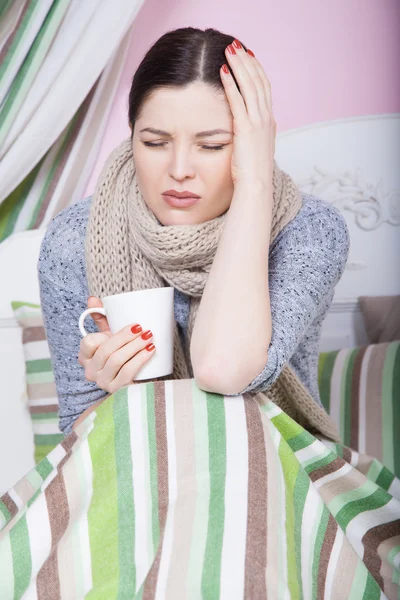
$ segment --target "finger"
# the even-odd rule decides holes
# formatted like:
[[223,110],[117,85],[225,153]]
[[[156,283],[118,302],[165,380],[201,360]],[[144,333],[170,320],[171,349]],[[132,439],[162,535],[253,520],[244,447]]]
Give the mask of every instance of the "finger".
[[[234,127],[244,125],[248,119],[247,111],[244,100],[236,85],[227,65],[223,65],[220,70],[221,78],[234,120]],[[225,72],[224,67],[228,70],[228,73]]]
[[[108,323],[107,317],[99,313],[92,313],[91,315],[94,321],[100,332],[111,331]],[[103,308],[103,305],[101,299],[95,296],[90,296],[88,299],[88,308],[97,307]]]
[[252,57],[247,52],[246,48],[241,44],[239,40],[235,39],[233,43],[236,52],[238,56],[243,62],[244,67],[247,69],[254,84],[256,89],[259,109],[260,114],[268,110],[267,104],[267,100],[265,94],[264,84],[261,78],[256,62],[252,60]]
[[[96,371],[102,370],[112,354],[116,352],[121,348],[132,341],[137,339],[143,332],[142,330],[136,333],[133,332],[131,328],[138,324],[133,324],[124,327],[120,331],[106,339],[96,352],[93,358],[92,368]],[[149,342],[147,340],[146,346]]]
[[[255,84],[248,70],[236,50],[231,43],[225,50],[225,54],[227,58],[229,66],[231,69],[239,85],[240,93],[244,99],[248,115],[252,122],[256,122],[260,120],[260,115],[257,92]],[[233,49],[234,54],[230,53]]]
[[[103,368],[99,377],[99,381],[102,380],[105,382],[112,382],[117,376],[119,372],[125,364],[137,355],[151,343],[153,342],[153,338],[151,337],[145,340],[139,336],[138,338],[118,349],[110,355]],[[146,350],[145,357],[148,351]],[[102,387],[101,383],[99,387]]]
[[111,336],[111,332],[97,332],[95,333],[89,333],[81,340],[80,349],[78,357],[78,362],[83,366],[85,361],[92,359],[92,358],[98,349],[101,344],[103,343]]
[[256,57],[248,53],[249,49],[247,49],[247,54],[251,63],[255,66],[263,86],[265,95],[265,99],[267,104],[267,107],[271,115],[273,114],[272,103],[271,85],[268,79],[262,66]]

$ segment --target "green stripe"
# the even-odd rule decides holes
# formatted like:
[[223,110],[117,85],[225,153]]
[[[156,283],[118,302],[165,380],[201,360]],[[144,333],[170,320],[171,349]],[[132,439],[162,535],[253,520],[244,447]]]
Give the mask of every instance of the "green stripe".
[[38,464],[35,468],[36,472],[40,475],[43,481],[43,482],[47,479],[48,475],[52,472],[54,468],[53,466],[48,459],[49,458],[46,458]]
[[[399,406],[400,400],[400,342],[396,341],[388,345],[383,367],[382,380],[382,462],[390,471],[395,473],[400,467],[400,459],[398,455],[400,451],[400,410]],[[400,475],[400,471],[396,472]]]
[[12,311],[16,311],[23,308],[26,309],[30,308],[37,309],[37,311],[32,311],[24,310],[23,313],[31,314],[35,314],[35,316],[39,310],[41,313],[41,305],[39,304],[31,303],[24,301],[19,301],[13,300],[12,302],[11,300]]
[[226,435],[225,406],[223,398],[218,394],[206,393],[207,403],[209,439],[209,463],[210,485],[209,515],[207,536],[201,589],[204,598],[219,599],[223,539],[225,510],[224,502],[226,477]]
[[158,548],[160,536],[160,530],[158,504],[158,476],[157,453],[156,425],[155,420],[155,396],[154,383],[150,382],[145,386],[147,394],[147,410],[148,432],[149,459],[151,499],[152,507],[152,528],[153,550],[155,554]]
[[53,421],[58,423],[58,410],[54,410],[54,411],[43,412],[39,413],[31,413],[31,420],[37,424],[40,422],[49,423],[49,421]]
[[120,572],[119,577],[118,599],[123,600],[133,598],[135,594],[136,583],[135,552],[135,518],[132,467],[130,428],[128,404],[128,387],[123,387],[115,393],[114,414],[114,420],[118,434],[115,438],[115,448],[117,479],[118,523],[118,532],[119,544],[118,548]]
[[382,466],[382,468],[376,481],[376,484],[381,487],[385,490],[388,491],[391,485],[395,478],[395,474],[390,471],[384,466]]
[[344,376],[344,385],[342,388],[344,396],[341,404],[342,412],[341,416],[343,436],[342,437],[344,445],[351,445],[351,425],[352,427],[351,416],[352,390],[352,383],[354,375],[354,364],[360,348],[356,348],[349,352],[348,360],[346,362],[346,369],[343,374]]
[[10,46],[5,57],[0,65],[0,86],[2,81],[7,70],[18,55],[18,47],[30,23],[34,18],[35,9],[38,5],[38,1],[34,2],[30,2],[21,22],[20,23]]
[[51,445],[55,446],[62,441],[65,437],[63,433],[58,433],[60,434],[53,433],[55,434],[35,434],[34,437],[34,444],[38,446],[42,446]]
[[374,578],[370,572],[367,572],[367,578],[364,593],[361,600],[380,600],[381,596],[381,590],[377,582]]
[[300,435],[305,431],[303,427],[290,417],[283,411],[270,419],[273,424],[279,431],[283,437],[287,442],[292,438],[294,438]]
[[2,2],[0,5],[0,21],[4,18],[7,12],[11,6],[13,2],[13,0],[2,0]]
[[[361,513],[375,510],[384,506],[393,498],[386,492],[378,488],[371,494],[366,497],[357,494],[353,494],[356,498],[352,501],[348,501],[335,515],[334,501],[329,503],[329,508],[342,529],[345,531],[350,522]],[[363,488],[372,485],[376,488],[376,485],[369,481],[353,492],[361,492]],[[341,495],[341,497],[346,496],[352,493],[348,492]]]
[[339,351],[331,351],[329,352],[320,354],[319,362],[321,365],[318,376],[319,378],[319,389],[321,401],[327,413],[330,414],[331,390],[331,385],[332,375],[336,359]]
[[[61,21],[68,8],[69,0],[53,0],[53,3],[33,41],[29,50],[22,64],[19,68],[13,80],[6,97],[2,105],[0,115],[0,142],[4,140],[19,109],[35,77],[41,66],[49,48],[52,43],[57,32]],[[0,70],[0,79],[2,74]]]
[[118,510],[115,446],[115,426],[113,416],[115,398],[112,394],[96,408],[96,415],[95,426],[88,437],[89,446],[93,470],[92,486],[93,490],[91,501],[88,510],[88,525],[91,556],[93,589],[103,590],[104,597],[117,598],[119,576],[118,529]]
[[32,574],[32,565],[31,552],[28,527],[25,514],[24,516],[20,518],[10,530],[10,541],[13,557],[14,585],[14,598],[20,598],[27,588],[29,584]]
[[310,445],[315,442],[315,438],[312,434],[305,430],[304,429],[301,433],[294,437],[287,440],[288,443],[293,452],[296,452]]
[[306,497],[309,485],[309,481],[300,468],[299,462],[295,458],[286,441],[282,438],[279,444],[278,451],[281,466],[285,483],[284,487],[286,520],[285,525],[286,542],[287,584],[290,591],[290,597],[302,600],[303,596],[301,573],[301,554],[298,549],[301,549],[301,528],[303,511]]
[[36,373],[44,372],[48,372],[52,371],[52,364],[50,358],[44,358],[40,359],[29,360],[25,361],[27,373],[29,374]]

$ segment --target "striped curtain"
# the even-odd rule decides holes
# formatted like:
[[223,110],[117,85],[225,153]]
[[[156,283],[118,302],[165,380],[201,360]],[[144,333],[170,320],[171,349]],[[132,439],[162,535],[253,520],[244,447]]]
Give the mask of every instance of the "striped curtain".
[[0,4],[0,242],[15,232],[46,227],[53,217],[64,208],[82,198],[95,163],[108,120],[127,55],[134,20],[144,0],[3,0]]

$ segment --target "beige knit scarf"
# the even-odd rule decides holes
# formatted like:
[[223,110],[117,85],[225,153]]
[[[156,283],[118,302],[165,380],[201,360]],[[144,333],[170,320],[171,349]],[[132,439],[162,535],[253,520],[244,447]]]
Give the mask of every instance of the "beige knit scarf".
[[[174,373],[158,380],[193,378],[193,372],[190,356],[190,341],[198,308],[220,239],[227,213],[201,224],[163,226],[145,203],[137,185],[131,141],[128,137],[111,152],[102,170],[92,197],[85,245],[87,274],[89,294],[100,297],[129,291],[171,286],[191,297],[185,344],[181,343],[177,323],[174,332]],[[265,404],[269,398],[310,432],[318,433],[334,441],[341,441],[336,426],[324,409],[315,401],[291,367],[286,363],[277,380],[266,392],[250,393],[258,402]],[[280,170],[274,160],[273,179],[273,212],[270,245],[284,227],[296,216],[302,205],[301,194],[288,174]]]

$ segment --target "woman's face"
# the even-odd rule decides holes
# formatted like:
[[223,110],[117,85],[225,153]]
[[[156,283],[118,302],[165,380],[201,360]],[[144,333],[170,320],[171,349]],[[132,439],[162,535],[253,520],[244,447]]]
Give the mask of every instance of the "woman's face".
[[[135,123],[132,142],[132,147],[138,186],[147,205],[162,225],[182,225],[199,224],[215,218],[228,210],[233,196],[233,182],[231,176],[231,158],[233,147],[233,120],[228,101],[223,90],[218,93],[211,86],[201,82],[196,82],[185,88],[157,89],[144,104],[140,116]],[[169,206],[162,195],[166,190],[187,191],[200,196],[200,200],[192,206],[184,208]],[[143,131],[148,128],[162,130],[162,132]],[[225,130],[225,132],[211,134],[211,130]],[[158,147],[150,147],[148,144],[163,144]]]

